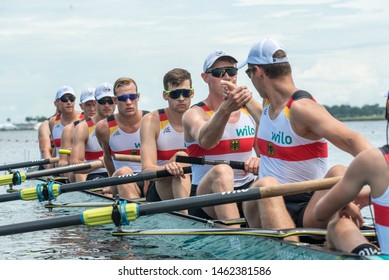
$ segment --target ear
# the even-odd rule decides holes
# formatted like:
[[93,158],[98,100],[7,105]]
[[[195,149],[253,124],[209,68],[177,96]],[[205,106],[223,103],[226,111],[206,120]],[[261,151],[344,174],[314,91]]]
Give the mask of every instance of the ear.
[[207,73],[203,73],[205,72],[201,73],[201,76],[204,81],[204,82],[208,83],[208,77]]
[[168,96],[164,90],[162,93],[163,97],[163,99],[167,101],[168,100]]

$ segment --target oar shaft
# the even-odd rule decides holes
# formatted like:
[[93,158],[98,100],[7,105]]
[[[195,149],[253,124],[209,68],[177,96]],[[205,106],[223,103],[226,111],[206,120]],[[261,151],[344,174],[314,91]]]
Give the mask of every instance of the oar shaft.
[[46,219],[15,224],[0,226],[0,236],[29,232],[40,230],[50,229],[71,226],[78,225],[82,225],[82,220],[80,215],[73,215],[71,216],[65,216],[56,218]]
[[114,154],[113,158],[118,161],[124,161],[137,162],[141,162],[141,157],[138,155],[134,155],[118,154]]
[[0,171],[6,170],[10,170],[15,169],[28,167],[42,165],[54,163],[57,163],[59,160],[59,158],[49,158],[47,159],[43,159],[30,161],[8,164],[0,166]]
[[100,161],[96,161],[92,162],[77,164],[66,166],[58,167],[50,169],[38,171],[34,172],[26,173],[26,179],[28,179],[52,175],[56,175],[69,172],[79,171],[89,169],[95,167],[103,167],[103,163]]
[[160,213],[184,210],[189,208],[214,206],[224,204],[233,203],[266,198],[277,196],[283,196],[307,192],[311,192],[330,188],[339,181],[341,177],[333,177],[324,179],[292,183],[282,185],[268,186],[257,188],[238,190],[230,192],[216,193],[172,200],[166,200],[149,204],[142,204],[138,206],[139,216]]
[[225,164],[230,166],[231,168],[236,169],[244,170],[245,169],[244,164],[244,162],[233,161],[225,160],[207,160],[203,157],[197,157],[181,156],[177,156],[176,158],[176,162],[180,162],[185,163],[200,165],[212,165]]
[[[94,188],[98,188],[107,186],[112,185],[117,185],[142,181],[165,177],[172,176],[169,172],[165,170],[160,170],[162,171],[157,171],[153,172],[143,173],[124,175],[116,177],[104,178],[98,180],[94,180],[74,183],[67,184],[61,186],[61,193],[76,191],[87,190]],[[184,173],[191,173],[191,168],[189,167],[184,167]]]

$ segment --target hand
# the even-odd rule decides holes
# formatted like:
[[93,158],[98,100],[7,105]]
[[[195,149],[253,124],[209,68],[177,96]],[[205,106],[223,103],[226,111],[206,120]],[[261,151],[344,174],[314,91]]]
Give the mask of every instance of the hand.
[[228,81],[222,80],[221,83],[223,90],[223,95],[224,99],[231,111],[235,111],[239,110],[239,109],[250,101],[252,97],[252,94],[250,90],[245,86],[238,86],[235,84]]
[[185,178],[185,174],[183,168],[180,163],[176,162],[169,162],[169,163],[165,165],[165,170],[169,172],[172,175],[178,177]]
[[256,157],[251,157],[245,161],[245,167],[244,174],[249,173],[251,173],[255,175],[258,175],[260,162],[260,158]]
[[339,217],[343,217],[351,219],[360,229],[363,225],[363,218],[359,208],[356,204],[351,202],[341,210],[339,212]]

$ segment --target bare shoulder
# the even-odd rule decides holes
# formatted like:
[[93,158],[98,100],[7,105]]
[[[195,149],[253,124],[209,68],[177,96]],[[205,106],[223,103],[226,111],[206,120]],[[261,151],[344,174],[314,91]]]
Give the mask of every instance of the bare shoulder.
[[201,108],[197,106],[193,106],[186,111],[183,116],[183,120],[184,124],[186,123],[190,123],[195,122],[198,120],[208,120],[209,118],[208,114]]
[[103,119],[98,122],[97,122],[95,130],[97,134],[101,134],[108,133],[109,130],[107,118]]

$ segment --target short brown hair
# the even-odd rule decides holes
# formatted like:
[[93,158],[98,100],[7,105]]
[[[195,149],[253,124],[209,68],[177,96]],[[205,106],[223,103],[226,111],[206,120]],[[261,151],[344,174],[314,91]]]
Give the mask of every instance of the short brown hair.
[[168,89],[169,86],[174,86],[174,87],[178,86],[184,82],[184,81],[189,80],[190,82],[190,87],[192,87],[192,82],[191,75],[187,70],[179,68],[174,68],[165,74],[163,81],[164,89]]
[[116,80],[113,87],[114,94],[116,97],[117,92],[116,91],[118,88],[123,86],[126,85],[134,84],[136,88],[137,93],[138,91],[137,85],[136,83],[133,79],[126,77],[121,77]]

